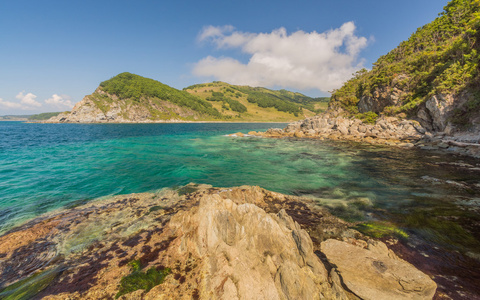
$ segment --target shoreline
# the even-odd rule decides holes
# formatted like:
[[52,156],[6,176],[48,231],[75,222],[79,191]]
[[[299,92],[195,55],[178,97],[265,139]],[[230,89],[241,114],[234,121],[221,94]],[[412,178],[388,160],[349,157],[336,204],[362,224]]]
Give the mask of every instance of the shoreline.
[[[166,277],[165,283],[149,291],[134,292],[142,299],[152,299],[164,296],[198,295],[198,299],[207,299],[212,295],[229,297],[229,290],[217,289],[216,281],[234,277],[237,283],[232,291],[242,293],[255,285],[266,299],[277,293],[308,299],[320,294],[329,299],[337,298],[340,293],[344,298],[351,294],[362,295],[365,287],[378,295],[395,295],[415,293],[429,299],[434,295],[436,286],[431,279],[395,255],[382,242],[371,239],[350,228],[352,224],[334,217],[323,208],[314,206],[311,199],[285,195],[250,186],[217,188],[207,185],[189,184],[177,190],[165,189],[155,193],[119,195],[100,201],[95,201],[34,219],[0,236],[0,270],[5,282],[12,284],[22,278],[26,294],[47,299],[75,299],[111,297],[116,294],[123,278],[128,275],[129,263],[138,259],[145,271],[150,265],[159,269],[168,267],[173,274]],[[413,280],[415,288],[402,286],[398,291],[396,282],[370,270],[373,281],[362,282],[363,288],[342,281],[345,276],[356,280],[357,272],[341,264],[346,259],[361,260],[364,254],[366,258],[373,256],[398,277]],[[44,282],[40,291],[33,291],[27,286],[36,280],[37,273]],[[301,287],[289,281],[275,281],[277,277],[302,278]],[[244,248],[248,239],[255,239],[255,243]],[[267,223],[250,222],[259,218]],[[405,270],[396,269],[399,263]],[[203,278],[201,285],[196,278]],[[265,263],[265,252],[269,253]],[[30,251],[33,246],[37,251]],[[2,296],[4,285],[0,290]]]
[[49,122],[41,121],[39,122],[23,122],[26,123],[31,123],[36,124],[34,123],[47,124],[83,124],[81,125],[88,124],[176,124],[199,123],[208,123],[206,124],[213,123],[211,124],[220,123],[238,123],[242,124],[243,123],[260,124],[264,123],[281,124],[287,124],[293,122],[291,121],[280,122],[274,121],[165,121],[143,122]]
[[276,128],[272,128],[264,132],[249,132],[248,135],[272,138],[277,138],[286,137],[303,139],[332,140],[340,140],[379,145],[393,146],[403,148],[410,148],[415,147],[427,150],[436,150],[468,156],[475,158],[480,158],[480,132],[456,132],[447,134],[446,132],[429,132],[425,129],[417,122],[413,120],[403,120],[393,117],[382,117],[377,120],[375,124],[365,123],[358,119],[346,118],[332,115],[327,113],[303,120],[291,123],[283,129]]

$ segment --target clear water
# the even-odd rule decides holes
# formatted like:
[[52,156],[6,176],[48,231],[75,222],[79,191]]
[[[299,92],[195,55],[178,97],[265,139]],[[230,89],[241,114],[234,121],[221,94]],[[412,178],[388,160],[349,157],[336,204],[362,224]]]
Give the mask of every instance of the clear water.
[[[283,128],[285,124],[196,123],[181,124],[28,124],[17,122],[0,122],[0,234],[26,220],[51,210],[104,196],[156,190],[165,187],[179,186],[192,182],[221,186],[256,185],[278,192],[315,197],[321,204],[328,205],[335,214],[354,221],[385,220],[397,225],[411,236],[409,243],[447,251],[461,252],[466,257],[474,257],[480,253],[480,194],[474,184],[480,184],[480,161],[447,154],[411,149],[400,149],[362,145],[354,143],[287,139],[239,138],[227,137],[226,134],[278,127]],[[470,188],[460,188],[453,184],[445,184],[447,180],[461,182]],[[441,179],[440,184],[427,178]]]

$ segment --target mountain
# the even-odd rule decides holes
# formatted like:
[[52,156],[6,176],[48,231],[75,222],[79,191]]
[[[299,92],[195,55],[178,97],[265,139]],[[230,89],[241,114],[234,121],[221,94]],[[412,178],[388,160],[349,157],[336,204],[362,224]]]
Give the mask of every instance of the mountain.
[[66,112],[50,119],[46,122],[65,122],[98,123],[108,122],[123,123],[170,121],[273,121],[286,122],[298,120],[306,116],[314,115],[315,105],[325,100],[308,97],[304,95],[283,90],[279,91],[274,91],[262,88],[241,87],[219,82],[197,85],[180,90],[176,89],[154,80],[137,75],[125,72],[101,83],[94,93],[87,96],[74,107],[71,112]]
[[358,72],[343,86],[331,94],[330,110],[342,111],[347,115],[353,115],[363,120],[374,121],[378,115],[393,116],[416,120],[429,131],[451,133],[468,130],[480,131],[480,74],[479,70],[480,24],[480,0],[453,0],[446,5],[443,12],[432,22],[420,28],[408,39],[387,54],[379,58],[370,71],[364,69]]

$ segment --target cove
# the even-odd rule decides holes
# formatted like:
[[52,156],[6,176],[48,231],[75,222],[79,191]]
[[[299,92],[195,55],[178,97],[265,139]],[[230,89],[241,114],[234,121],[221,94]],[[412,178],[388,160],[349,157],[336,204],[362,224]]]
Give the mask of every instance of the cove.
[[[354,223],[367,233],[402,240],[397,249],[436,274],[444,274],[446,285],[459,282],[473,293],[480,294],[475,284],[479,277],[478,270],[480,220],[479,161],[447,153],[415,149],[403,149],[343,142],[291,139],[268,139],[252,137],[235,138],[225,136],[231,133],[265,130],[271,127],[283,128],[286,124],[206,123],[165,124],[27,124],[16,122],[0,122],[0,232],[4,232],[27,220],[53,210],[70,207],[102,197],[113,195],[152,191],[167,187],[182,186],[191,182],[209,184],[219,187],[246,185],[256,185],[269,190],[294,195],[306,196],[329,208],[332,213]],[[371,225],[362,229],[362,223]]]

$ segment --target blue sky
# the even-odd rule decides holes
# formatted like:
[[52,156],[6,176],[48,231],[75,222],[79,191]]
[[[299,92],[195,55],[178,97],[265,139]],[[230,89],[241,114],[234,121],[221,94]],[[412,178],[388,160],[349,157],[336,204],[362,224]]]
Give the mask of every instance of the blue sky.
[[100,82],[126,71],[152,78],[179,89],[195,83],[220,80],[236,84],[262,85],[272,88],[284,88],[302,92],[310,96],[327,96],[328,91],[338,87],[354,70],[363,66],[370,68],[380,55],[385,54],[411,35],[419,27],[433,20],[448,2],[443,0],[366,1],[290,1],[163,1],[47,1],[16,1],[0,1],[0,114],[29,114],[41,112],[67,110],[86,95],[92,93]]

